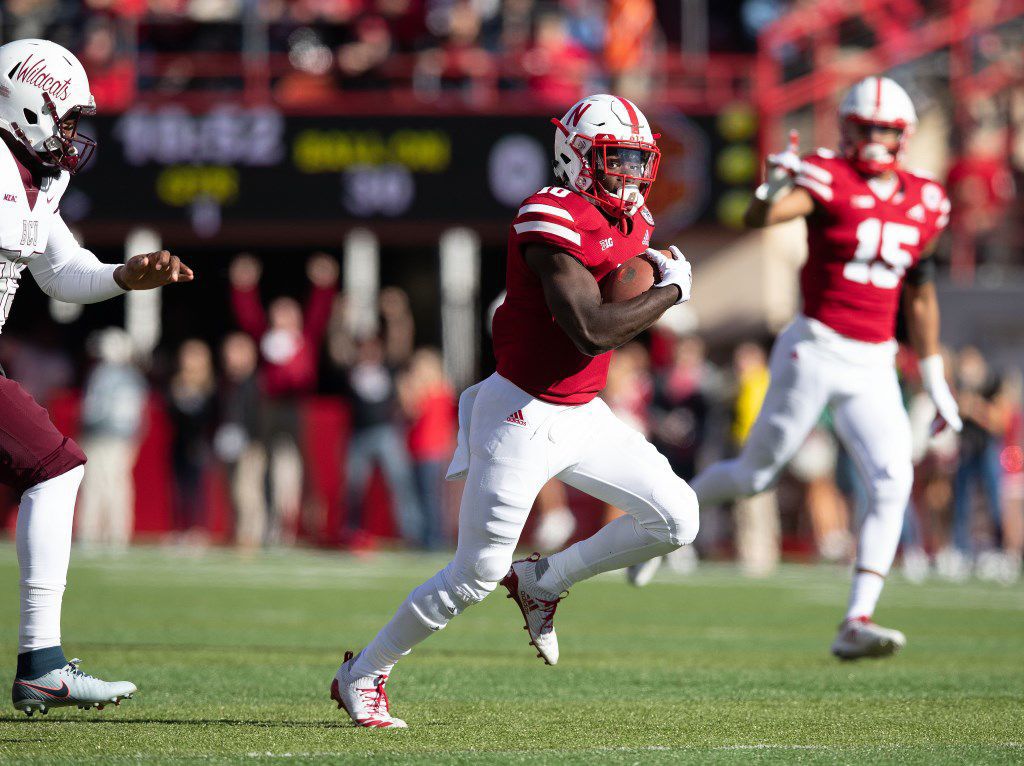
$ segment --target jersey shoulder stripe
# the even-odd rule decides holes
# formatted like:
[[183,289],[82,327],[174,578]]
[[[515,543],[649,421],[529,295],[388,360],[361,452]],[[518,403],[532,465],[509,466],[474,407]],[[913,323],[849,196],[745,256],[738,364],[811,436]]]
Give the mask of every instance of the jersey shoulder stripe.
[[581,245],[581,237],[579,233],[559,223],[542,220],[529,220],[512,224],[515,232],[520,235],[536,235],[529,238],[543,241],[551,237],[563,240],[578,247]]
[[528,214],[542,214],[573,221],[573,217],[568,211],[561,207],[553,205],[534,203],[529,203],[521,206],[518,211],[516,221]]
[[833,200],[834,195],[831,187],[806,175],[802,174],[797,176],[795,184],[804,188],[827,203]]

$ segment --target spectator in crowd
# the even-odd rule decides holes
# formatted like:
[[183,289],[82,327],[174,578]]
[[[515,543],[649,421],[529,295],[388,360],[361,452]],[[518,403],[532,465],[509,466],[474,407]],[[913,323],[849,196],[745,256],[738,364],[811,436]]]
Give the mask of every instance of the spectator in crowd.
[[[774,488],[754,496],[737,500],[734,507],[735,543],[739,565],[744,573],[753,577],[765,577],[777,568],[781,552],[781,533],[777,495]],[[768,389],[769,373],[765,352],[757,343],[748,342],[738,345],[733,356],[733,369],[736,382],[736,395],[731,432],[733,448],[738,453],[747,438],[761,408]]]
[[237,257],[230,268],[231,300],[237,322],[256,342],[260,352],[260,379],[265,398],[263,442],[269,451],[270,501],[273,516],[267,538],[272,542],[290,541],[295,538],[303,492],[303,465],[300,455],[300,405],[302,397],[315,392],[318,382],[320,349],[330,315],[339,272],[337,262],[326,254],[317,253],[307,262],[307,273],[311,286],[304,310],[293,297],[274,298],[265,314],[259,293],[261,270],[259,262],[248,254]]
[[562,105],[571,104],[579,98],[595,72],[595,61],[585,48],[570,37],[565,17],[558,11],[545,11],[537,20],[534,41],[522,62],[528,74],[528,84],[530,91],[541,103]]
[[604,51],[604,64],[612,80],[612,92],[634,98],[644,98],[649,88],[651,71],[654,63],[654,50],[655,10],[653,0],[611,0],[608,4]]
[[423,520],[420,544],[425,550],[439,550],[444,543],[443,526],[443,490],[445,473],[452,454],[457,427],[457,402],[452,384],[446,378],[440,353],[433,348],[424,348],[414,352],[407,369],[398,377],[398,395],[405,415],[409,422],[408,444]]
[[675,341],[671,366],[655,379],[651,409],[652,441],[661,453],[667,457],[675,473],[688,481],[695,475],[701,446],[705,440],[709,418],[714,402],[713,391],[721,382],[715,370],[706,362],[704,341],[693,335],[684,335]]
[[958,268],[966,261],[995,266],[1004,265],[1011,247],[1003,235],[1005,217],[1015,197],[1014,180],[1001,150],[1007,140],[996,131],[978,128],[969,136],[964,153],[955,159],[947,175],[947,186],[952,204],[951,228],[956,238],[954,242],[954,267]]
[[261,417],[264,408],[262,391],[257,377],[258,352],[252,337],[236,331],[225,338],[221,348],[223,379],[220,395],[220,423],[214,438],[214,446],[217,456],[227,468],[234,523],[234,542],[242,549],[251,550],[265,543],[268,525],[266,482],[267,452],[261,440],[263,431]]
[[424,515],[417,495],[415,479],[403,432],[399,426],[394,367],[388,364],[384,343],[378,336],[370,336],[357,341],[354,362],[344,372],[342,386],[350,406],[352,431],[349,443],[346,471],[348,487],[347,520],[347,539],[358,547],[366,540],[363,528],[363,503],[374,466],[379,465],[386,479],[403,538],[411,545],[420,545],[424,537]]
[[107,328],[92,338],[98,362],[86,381],[81,413],[81,446],[89,457],[80,491],[80,503],[77,515],[77,541],[86,546],[102,545],[115,550],[124,549],[131,541],[134,519],[134,485],[132,473],[142,433],[143,415],[147,392],[145,379],[132,363],[133,351],[131,338],[121,328]]
[[[706,361],[704,342],[696,335],[681,335],[674,338],[671,365],[656,377],[652,386],[649,379],[649,358],[645,350],[642,361],[638,358],[625,372],[634,383],[625,387],[637,390],[632,396],[651,401],[649,414],[643,418],[633,415],[631,425],[645,433],[650,432],[650,440],[668,460],[674,472],[683,479],[690,479],[694,475],[700,450],[704,443],[709,416],[713,404],[711,392],[719,382],[716,370]],[[655,559],[629,568],[627,575],[632,585],[643,586],[652,578],[662,559]],[[677,571],[692,571],[697,565],[695,546],[684,546],[667,557]],[[636,410],[636,401],[630,407],[615,409],[621,419],[623,411]],[[609,389],[613,381],[609,375]]]
[[179,347],[177,369],[171,380],[167,392],[167,407],[173,429],[171,452],[174,487],[172,505],[174,528],[185,544],[203,542],[205,538],[205,517],[206,499],[204,491],[204,480],[210,457],[210,440],[216,415],[216,384],[211,351],[206,343],[197,339],[188,339]]
[[960,435],[960,461],[954,482],[954,509],[953,542],[958,552],[967,559],[973,559],[975,551],[971,527],[973,487],[979,485],[985,496],[995,547],[1002,549],[1002,510],[1001,493],[1002,471],[1000,456],[1004,436],[1007,430],[1012,412],[1004,394],[1001,378],[990,370],[981,352],[976,347],[968,346],[960,351],[957,358],[957,380],[958,402],[965,427]]
[[133,103],[136,91],[136,73],[130,60],[120,54],[118,47],[117,31],[113,21],[99,16],[91,19],[85,27],[84,40],[80,53],[80,59],[89,76],[90,89],[95,98],[98,110],[103,113],[116,113],[124,110]]

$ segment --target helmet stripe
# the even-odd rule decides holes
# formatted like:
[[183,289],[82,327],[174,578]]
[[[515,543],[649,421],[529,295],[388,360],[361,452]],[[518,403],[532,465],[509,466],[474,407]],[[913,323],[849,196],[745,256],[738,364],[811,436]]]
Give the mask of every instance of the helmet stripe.
[[639,120],[635,109],[629,101],[623,98],[616,96],[616,97],[623,105],[627,111],[627,115],[631,123],[634,133],[639,133]]
[[875,114],[876,118],[881,108],[882,90],[882,77],[876,77],[876,84],[875,107]]

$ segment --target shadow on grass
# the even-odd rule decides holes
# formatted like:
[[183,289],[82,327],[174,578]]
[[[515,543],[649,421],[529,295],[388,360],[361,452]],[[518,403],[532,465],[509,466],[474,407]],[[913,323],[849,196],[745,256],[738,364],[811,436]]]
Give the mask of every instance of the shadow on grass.
[[[210,725],[276,728],[341,729],[356,728],[349,722],[267,720],[246,720],[219,718],[176,719],[168,718],[134,718],[130,719],[112,718],[96,718],[91,720],[68,718],[52,718],[31,720],[27,718],[0,718],[0,722],[19,723],[24,726],[43,724],[50,724],[80,726],[106,725],[127,726],[160,724],[165,725]],[[28,740],[18,738],[9,741],[23,742]]]

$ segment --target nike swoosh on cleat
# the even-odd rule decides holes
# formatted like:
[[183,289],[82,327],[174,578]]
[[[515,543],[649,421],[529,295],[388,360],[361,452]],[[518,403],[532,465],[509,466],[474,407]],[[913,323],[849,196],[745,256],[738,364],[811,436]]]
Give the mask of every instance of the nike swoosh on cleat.
[[62,682],[60,687],[47,687],[34,684],[19,680],[15,680],[16,684],[29,688],[44,694],[54,699],[67,699],[70,695],[70,690],[66,682]]

